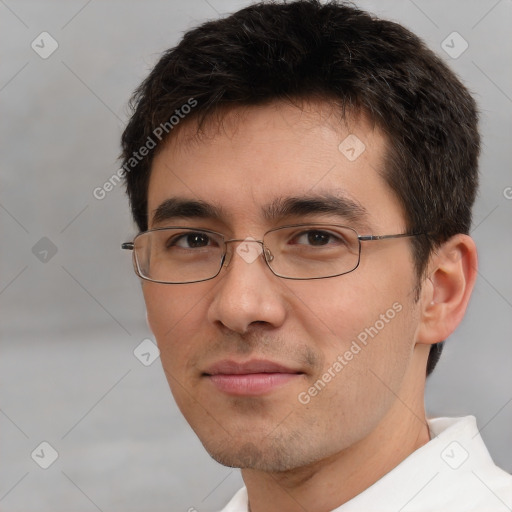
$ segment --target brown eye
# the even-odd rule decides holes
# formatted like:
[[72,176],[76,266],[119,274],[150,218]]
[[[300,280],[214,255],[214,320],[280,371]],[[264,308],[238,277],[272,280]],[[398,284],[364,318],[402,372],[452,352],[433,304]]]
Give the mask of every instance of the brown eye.
[[337,245],[345,243],[342,236],[331,232],[320,230],[309,230],[301,233],[293,237],[292,242],[296,244],[316,247],[330,245]]
[[211,239],[206,233],[198,232],[193,232],[180,235],[176,235],[170,238],[166,244],[167,248],[174,247],[178,247],[186,249],[192,249],[206,247],[210,244]]

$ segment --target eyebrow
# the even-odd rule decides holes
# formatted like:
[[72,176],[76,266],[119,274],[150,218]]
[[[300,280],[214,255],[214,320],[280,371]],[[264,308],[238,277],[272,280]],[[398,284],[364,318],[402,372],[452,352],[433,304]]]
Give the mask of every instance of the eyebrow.
[[154,211],[152,219],[152,224],[159,224],[177,218],[191,218],[214,219],[221,219],[223,216],[222,208],[200,200],[193,200],[175,197],[164,200]]
[[[262,208],[262,215],[265,220],[274,222],[285,220],[292,217],[298,217],[310,215],[331,215],[341,217],[345,221],[364,227],[368,225],[369,214],[365,207],[358,202],[348,197],[329,194],[308,195],[277,198]],[[175,219],[200,219],[221,220],[226,217],[222,207],[208,202],[177,197],[165,199],[153,212],[152,225],[159,224]]]
[[264,209],[263,213],[265,218],[269,220],[285,219],[290,217],[322,214],[338,216],[352,223],[356,223],[362,226],[366,226],[369,216],[369,214],[365,207],[358,202],[344,195],[320,194],[315,195],[309,195],[277,198]]

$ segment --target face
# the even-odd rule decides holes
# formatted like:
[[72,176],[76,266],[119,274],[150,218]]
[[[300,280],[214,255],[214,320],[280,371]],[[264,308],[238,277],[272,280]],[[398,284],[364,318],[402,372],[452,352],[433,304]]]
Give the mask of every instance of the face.
[[[178,406],[210,454],[222,464],[275,472],[300,467],[339,453],[365,438],[376,428],[390,410],[395,395],[389,391],[401,388],[411,362],[417,325],[416,280],[409,238],[362,242],[360,266],[351,273],[324,280],[286,280],[273,275],[262,256],[244,259],[239,242],[228,243],[228,263],[213,280],[189,284],[164,284],[142,281],[149,323],[159,345],[163,367]],[[361,116],[341,123],[322,105],[299,108],[279,103],[261,107],[230,111],[219,130],[209,129],[210,135],[192,143],[195,126],[184,124],[174,139],[170,140],[154,159],[148,193],[149,228],[181,226],[222,232],[227,239],[262,238],[269,229],[290,224],[322,223],[353,226],[362,235],[381,235],[405,232],[404,215],[395,196],[381,176],[386,148],[384,136]],[[189,208],[154,216],[158,208],[169,199],[207,203],[217,215]],[[280,208],[286,201],[301,199],[303,208]],[[352,207],[333,207],[332,196]],[[364,146],[352,138],[342,143],[349,134],[355,135]]]

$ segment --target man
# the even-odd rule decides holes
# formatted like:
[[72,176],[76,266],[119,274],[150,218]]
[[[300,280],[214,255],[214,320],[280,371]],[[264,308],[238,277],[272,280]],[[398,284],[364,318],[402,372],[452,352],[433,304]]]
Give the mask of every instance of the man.
[[179,408],[211,456],[222,464],[241,468],[245,484],[224,511],[430,511],[509,510],[512,505],[512,477],[493,464],[472,417],[425,419],[424,382],[439,358],[443,341],[454,331],[464,315],[476,277],[477,261],[475,245],[468,235],[476,190],[479,140],[475,102],[454,74],[408,30],[346,5],[310,0],[249,6],[227,18],[210,22],[186,33],[179,45],[165,53],[134,96],[134,113],[123,135],[123,165],[132,212],[141,234],[123,247],[133,250],[135,270],[141,279],[150,325],[160,349],[164,371]]

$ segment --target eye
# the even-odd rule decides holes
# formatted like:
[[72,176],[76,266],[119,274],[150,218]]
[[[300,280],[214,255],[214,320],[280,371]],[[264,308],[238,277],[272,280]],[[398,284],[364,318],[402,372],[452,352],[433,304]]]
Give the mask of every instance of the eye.
[[166,248],[177,247],[187,249],[195,249],[200,248],[207,247],[215,241],[206,233],[202,232],[188,232],[188,233],[177,235],[175,235],[168,240],[166,244]]
[[296,235],[292,238],[291,242],[295,244],[315,246],[337,245],[344,244],[345,241],[341,234],[336,234],[328,231],[320,230],[308,230],[300,233]]

